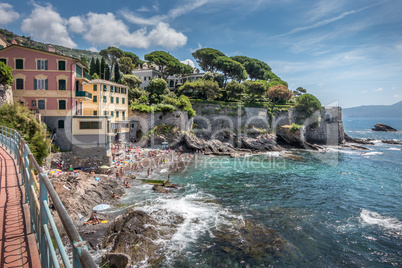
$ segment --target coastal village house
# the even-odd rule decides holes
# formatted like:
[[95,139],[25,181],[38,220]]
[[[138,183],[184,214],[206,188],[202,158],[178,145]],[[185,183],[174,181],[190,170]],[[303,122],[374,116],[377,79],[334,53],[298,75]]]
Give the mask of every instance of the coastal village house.
[[[83,71],[86,66],[78,59],[46,51],[16,45],[12,45],[0,50],[0,60],[12,68],[12,74],[14,78],[13,93],[16,98],[34,112],[40,114],[39,118],[50,128],[55,144],[63,150],[72,150],[75,155],[95,154],[110,155],[110,143],[116,135],[112,130],[112,124],[126,120],[128,106],[126,87],[106,81],[102,83],[96,80],[92,83],[90,76],[85,75]],[[94,85],[100,87],[106,86],[109,91],[106,97],[110,99],[111,95],[119,94],[119,103],[114,107],[106,108],[99,103],[98,109],[94,107],[94,96],[90,93],[94,93]],[[110,85],[119,88],[119,93],[110,92]],[[101,94],[98,89],[95,99],[99,102],[99,96],[105,96],[107,92]],[[120,88],[124,88],[125,93],[121,93]],[[115,111],[119,112],[116,119]],[[111,113],[113,109],[113,119]]]
[[106,116],[110,118],[111,132],[115,139],[128,140],[129,135],[128,106],[128,87],[123,85],[100,79],[94,79],[88,83],[84,83],[84,90],[92,94],[92,100],[88,101],[84,101],[84,107],[83,114],[86,116]]
[[[162,76],[160,71],[160,67],[154,64],[149,65],[145,62],[143,65],[132,71],[132,74],[140,78],[141,82],[140,87],[144,89],[148,86],[151,79],[161,78]],[[193,73],[183,77],[180,77],[175,75],[167,77],[168,88],[171,90],[175,90],[178,84],[183,84],[187,81],[192,82],[202,78],[204,74],[199,72],[199,69],[195,68]]]

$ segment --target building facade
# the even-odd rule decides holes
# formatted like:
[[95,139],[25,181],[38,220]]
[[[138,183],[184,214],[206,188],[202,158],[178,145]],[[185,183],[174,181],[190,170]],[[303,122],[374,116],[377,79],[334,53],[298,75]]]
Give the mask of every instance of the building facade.
[[84,108],[83,112],[84,116],[105,116],[110,119],[111,129],[110,133],[112,133],[111,137],[112,141],[117,140],[128,141],[129,135],[128,108],[129,101],[128,98],[128,86],[123,85],[100,79],[94,79],[88,83],[84,83],[84,90],[92,95],[92,100],[84,101]]
[[[2,61],[12,68],[12,74],[14,78],[13,93],[15,98],[26,105],[30,109],[41,115],[42,121],[50,128],[54,142],[58,146],[63,150],[72,150],[74,145],[78,145],[83,143],[74,135],[82,130],[87,130],[83,132],[92,138],[96,137],[94,144],[104,144],[108,142],[103,139],[98,139],[99,135],[99,131],[107,130],[107,125],[100,127],[97,123],[89,124],[80,122],[88,122],[88,117],[83,121],[80,119],[83,115],[87,101],[91,101],[92,97],[91,93],[84,91],[84,84],[91,82],[84,74],[83,69],[86,67],[80,60],[50,52],[16,45],[12,45],[0,50],[0,61]],[[93,117],[94,122],[99,122],[100,118]]]

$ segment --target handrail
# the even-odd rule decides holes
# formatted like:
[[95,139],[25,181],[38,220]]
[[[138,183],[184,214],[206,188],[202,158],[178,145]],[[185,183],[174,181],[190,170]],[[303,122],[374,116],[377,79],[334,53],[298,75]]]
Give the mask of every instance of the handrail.
[[[31,152],[26,142],[16,130],[8,128],[4,126],[0,126],[0,145],[7,148],[17,161],[25,189],[25,200],[29,205],[31,220],[31,230],[35,233],[40,255],[42,267],[60,267],[52,240],[56,241],[57,246],[63,264],[65,268],[97,267],[93,259],[88,250],[87,242],[83,241],[54,188],[49,180],[47,175],[40,166]],[[73,259],[71,263],[49,209],[48,199],[49,195],[70,241],[73,252]],[[36,179],[35,170],[38,175]],[[39,190],[37,180],[39,180]]]

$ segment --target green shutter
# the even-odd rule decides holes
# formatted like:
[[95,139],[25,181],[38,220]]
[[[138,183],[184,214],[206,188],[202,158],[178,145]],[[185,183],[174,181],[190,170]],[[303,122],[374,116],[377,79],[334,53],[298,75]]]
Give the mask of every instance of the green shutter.
[[97,91],[97,85],[93,85],[93,91]]
[[34,79],[34,90],[37,90],[37,79]]
[[122,104],[125,104],[125,98],[122,98]]
[[[48,70],[48,60],[45,60],[45,70]],[[46,87],[46,89],[47,89],[47,88]]]
[[45,79],[45,90],[48,90],[48,79]]

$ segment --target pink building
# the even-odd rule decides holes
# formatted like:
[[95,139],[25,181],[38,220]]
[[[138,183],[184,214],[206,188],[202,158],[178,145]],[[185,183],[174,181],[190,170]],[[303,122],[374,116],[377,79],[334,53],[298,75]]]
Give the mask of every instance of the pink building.
[[78,115],[82,115],[84,100],[92,100],[92,96],[90,93],[83,91],[83,83],[88,83],[91,81],[85,77],[82,70],[86,67],[80,60],[50,52],[16,45],[12,45],[0,50],[0,60],[9,66],[13,69],[12,74],[14,78],[13,92],[14,96],[31,109],[40,113],[43,120],[56,135],[56,143],[62,150],[71,150],[72,146],[72,118]]

